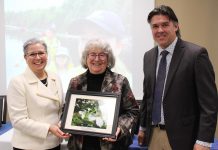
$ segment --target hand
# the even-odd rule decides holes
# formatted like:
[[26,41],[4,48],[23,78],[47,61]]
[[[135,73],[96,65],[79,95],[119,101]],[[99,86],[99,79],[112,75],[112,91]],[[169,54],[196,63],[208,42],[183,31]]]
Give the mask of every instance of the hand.
[[52,125],[49,127],[49,131],[56,136],[60,138],[64,138],[65,139],[70,137],[71,135],[69,133],[65,133],[62,131],[60,129],[58,125]]
[[101,139],[109,142],[116,142],[118,137],[121,132],[120,126],[119,128],[118,126],[116,133],[115,134],[115,138],[103,138]]
[[138,136],[138,144],[141,146],[145,144],[145,132],[140,130],[139,129]]
[[210,150],[210,148],[208,147],[203,146],[198,144],[195,144],[193,150]]

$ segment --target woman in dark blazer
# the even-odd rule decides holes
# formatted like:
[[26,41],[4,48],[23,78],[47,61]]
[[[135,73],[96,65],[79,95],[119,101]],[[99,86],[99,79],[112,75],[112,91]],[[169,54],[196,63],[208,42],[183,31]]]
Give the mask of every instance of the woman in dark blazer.
[[82,54],[81,65],[88,70],[82,74],[71,79],[69,85],[69,89],[76,90],[86,91],[107,92],[119,94],[121,95],[121,101],[119,113],[118,125],[116,133],[116,139],[106,138],[101,138],[93,136],[72,135],[69,140],[68,145],[69,150],[77,150],[81,149],[86,150],[127,150],[129,145],[132,143],[132,129],[136,123],[138,114],[138,106],[129,84],[127,78],[120,74],[111,71],[111,69],[115,64],[115,59],[110,46],[107,42],[99,39],[93,39],[86,44],[85,49]]

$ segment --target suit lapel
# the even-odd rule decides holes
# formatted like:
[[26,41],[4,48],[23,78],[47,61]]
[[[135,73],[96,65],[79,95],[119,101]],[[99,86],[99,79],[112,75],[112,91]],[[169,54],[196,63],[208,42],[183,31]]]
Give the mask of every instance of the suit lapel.
[[82,74],[77,77],[73,78],[73,82],[72,80],[71,83],[70,88],[73,90],[78,90],[87,91],[87,75],[88,69],[86,72]]
[[38,87],[36,92],[38,96],[44,97],[50,99],[58,101],[60,101],[60,98],[58,97],[59,93],[58,95],[58,90],[56,86],[55,80],[49,78],[47,79],[48,81],[48,87],[47,87],[40,82],[42,81],[38,81],[37,86]]
[[107,70],[102,84],[101,91],[103,92],[107,91],[107,89],[114,78],[112,76],[111,72],[108,70]]
[[179,66],[184,53],[184,45],[181,43],[183,43],[181,39],[178,39],[177,43],[175,47],[175,50],[174,50],[170,65],[167,77],[167,79],[165,87],[164,97],[165,97],[169,88],[171,83],[172,83],[174,76]]
[[156,47],[151,50],[145,53],[144,60],[144,64],[143,68],[144,74],[144,81],[145,81],[143,85],[145,87],[143,87],[145,95],[147,92],[147,94],[154,93],[153,91],[154,91],[156,79],[156,70],[157,62],[158,48]]
[[150,63],[150,67],[148,67],[152,70],[148,72],[151,72],[151,83],[152,91],[151,92],[154,93],[153,91],[154,91],[156,79],[156,73],[157,61],[158,55],[157,57],[158,53],[158,48],[156,47],[151,55],[151,59],[153,59],[150,61],[155,63]]

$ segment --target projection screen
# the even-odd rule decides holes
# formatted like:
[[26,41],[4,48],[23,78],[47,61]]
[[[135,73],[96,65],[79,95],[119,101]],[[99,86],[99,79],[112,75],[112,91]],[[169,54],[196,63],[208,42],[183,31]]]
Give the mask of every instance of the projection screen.
[[154,0],[45,0],[21,0],[17,1],[13,0],[0,0],[0,53],[1,51],[0,59],[0,77],[0,94],[6,94],[7,85],[12,77],[21,73],[26,69],[26,63],[23,57],[23,52],[22,45],[27,39],[35,37],[45,40],[48,46],[49,61],[48,62],[47,69],[58,74],[62,81],[64,93],[66,92],[70,79],[75,76],[85,71],[80,64],[81,53],[87,40],[94,38],[101,38],[107,40],[111,45],[116,58],[116,65],[112,70],[127,77],[133,90],[136,99],[142,99],[143,87],[143,56],[146,51],[152,48],[154,44],[149,25],[146,20],[148,13],[154,8]]

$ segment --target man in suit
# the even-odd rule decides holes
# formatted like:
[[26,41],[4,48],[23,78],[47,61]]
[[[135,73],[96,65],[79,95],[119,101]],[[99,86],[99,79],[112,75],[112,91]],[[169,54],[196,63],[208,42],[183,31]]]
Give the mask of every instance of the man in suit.
[[[149,150],[202,150],[209,150],[214,139],[214,136],[217,120],[218,100],[217,91],[215,83],[215,74],[206,49],[202,47],[189,42],[185,41],[180,38],[180,33],[178,20],[173,10],[168,6],[162,5],[153,9],[149,14],[147,20],[151,27],[153,37],[157,44],[153,49],[145,53],[144,58],[144,77],[143,90],[144,94],[140,109],[140,127],[138,135],[138,141],[140,145],[144,144],[148,145]],[[165,65],[162,61],[162,57],[165,58]],[[161,53],[163,51],[167,52],[165,56]],[[160,100],[160,107],[158,104],[158,96]],[[158,73],[161,69],[162,73]]]

